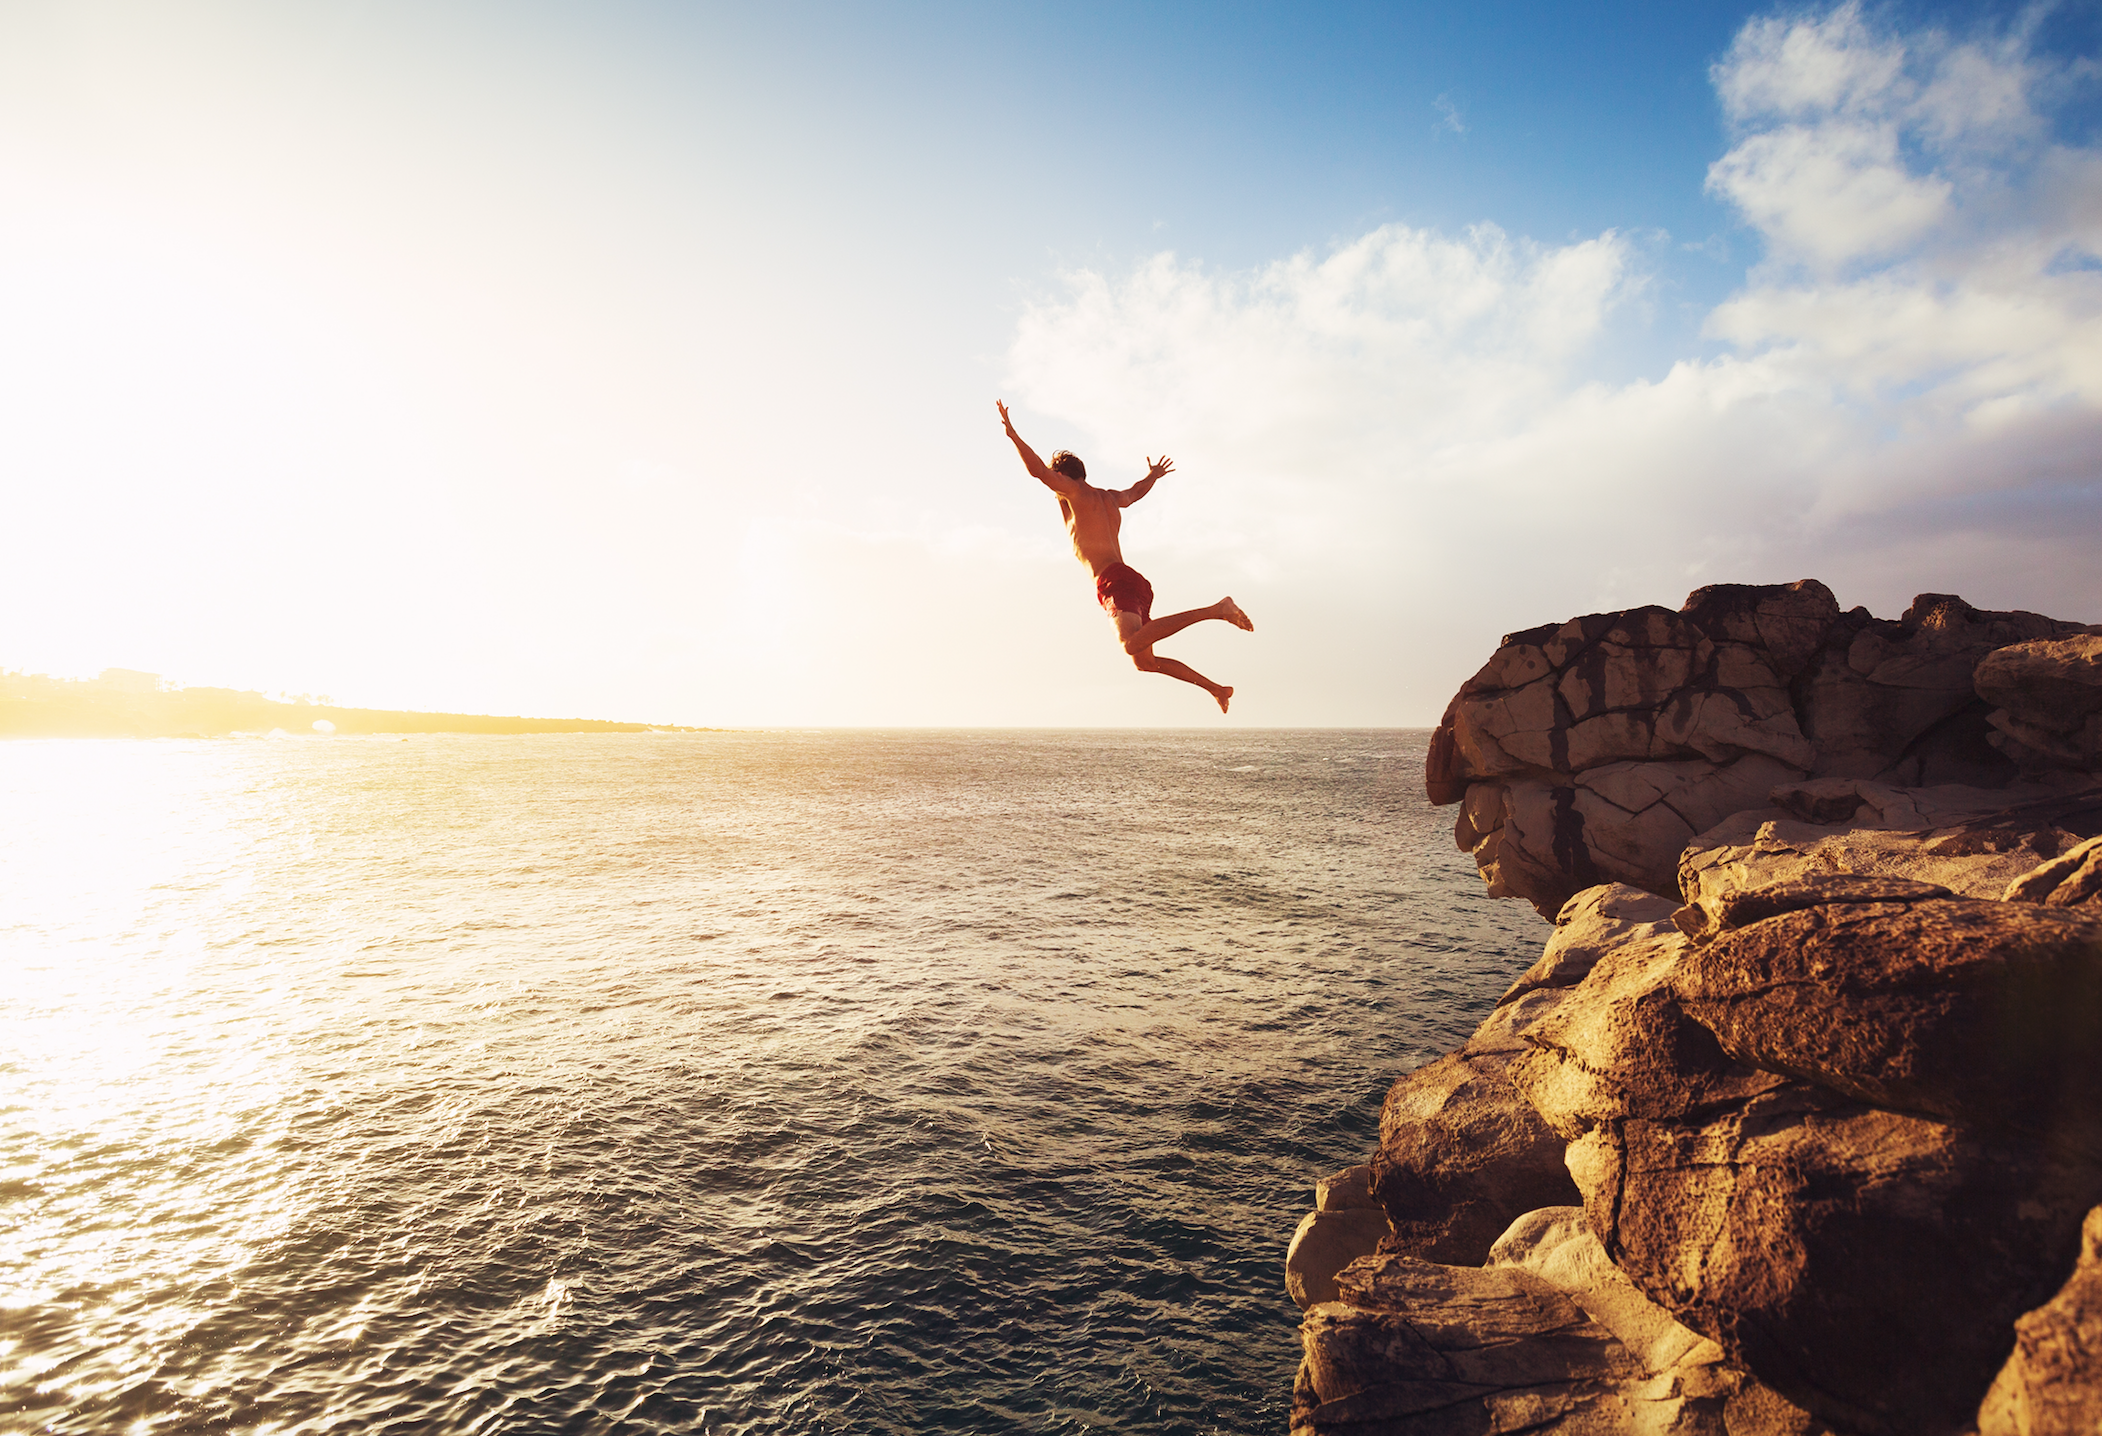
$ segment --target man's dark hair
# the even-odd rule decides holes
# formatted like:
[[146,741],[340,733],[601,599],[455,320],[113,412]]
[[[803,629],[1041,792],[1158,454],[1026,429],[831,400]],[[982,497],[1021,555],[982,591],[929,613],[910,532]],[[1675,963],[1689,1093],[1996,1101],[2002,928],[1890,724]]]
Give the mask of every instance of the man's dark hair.
[[1052,455],[1048,465],[1050,469],[1073,479],[1085,481],[1086,477],[1085,466],[1078,456],[1067,450],[1059,450]]

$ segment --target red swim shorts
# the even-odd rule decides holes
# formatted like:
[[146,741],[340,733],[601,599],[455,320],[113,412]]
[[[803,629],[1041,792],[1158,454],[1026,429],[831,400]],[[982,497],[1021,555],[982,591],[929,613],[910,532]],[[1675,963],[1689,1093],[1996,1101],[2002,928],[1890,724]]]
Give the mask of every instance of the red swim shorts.
[[1154,592],[1148,580],[1134,569],[1120,562],[1112,565],[1098,575],[1096,585],[1098,602],[1113,614],[1119,610],[1138,614],[1142,620],[1150,622]]

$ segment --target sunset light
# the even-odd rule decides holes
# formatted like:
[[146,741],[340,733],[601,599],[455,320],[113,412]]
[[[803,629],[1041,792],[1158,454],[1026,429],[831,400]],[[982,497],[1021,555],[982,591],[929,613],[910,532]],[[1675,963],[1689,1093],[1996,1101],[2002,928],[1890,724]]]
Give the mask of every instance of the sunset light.
[[7,0],[0,4],[0,1436],[1450,1436],[1456,1432],[2042,1436],[2102,1430],[2102,0],[1205,3],[1182,0]]

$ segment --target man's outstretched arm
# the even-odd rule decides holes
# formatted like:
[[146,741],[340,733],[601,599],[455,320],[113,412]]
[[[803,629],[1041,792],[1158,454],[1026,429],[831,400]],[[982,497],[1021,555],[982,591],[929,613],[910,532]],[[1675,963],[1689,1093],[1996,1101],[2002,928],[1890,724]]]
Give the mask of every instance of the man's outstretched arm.
[[1116,492],[1114,496],[1119,507],[1127,507],[1146,496],[1161,477],[1173,471],[1172,461],[1164,454],[1158,461],[1148,460],[1149,470],[1145,478],[1127,489]]
[[1030,474],[1047,486],[1059,491],[1063,482],[1070,485],[1071,480],[1066,480],[1047,467],[1035,452],[1019,435],[1012,424],[1007,408],[1003,401],[996,401],[1006,434],[1014,444]]

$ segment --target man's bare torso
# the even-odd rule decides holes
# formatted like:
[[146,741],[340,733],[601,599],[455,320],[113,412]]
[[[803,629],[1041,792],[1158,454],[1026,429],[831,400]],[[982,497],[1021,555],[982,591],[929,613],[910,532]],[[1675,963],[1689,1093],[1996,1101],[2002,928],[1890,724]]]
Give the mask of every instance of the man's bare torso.
[[1069,489],[1056,495],[1076,555],[1097,578],[1108,568],[1123,562],[1120,549],[1121,509],[1115,494],[1075,481]]

